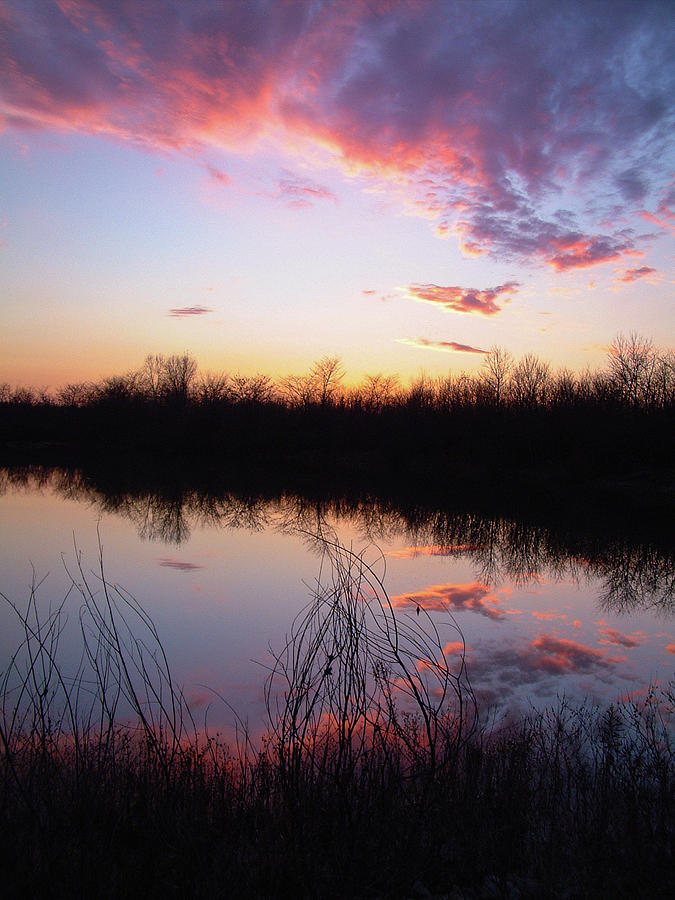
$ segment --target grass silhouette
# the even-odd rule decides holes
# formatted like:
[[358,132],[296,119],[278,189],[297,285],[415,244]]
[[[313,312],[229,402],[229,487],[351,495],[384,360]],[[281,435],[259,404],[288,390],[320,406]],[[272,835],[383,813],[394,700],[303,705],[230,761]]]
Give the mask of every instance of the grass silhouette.
[[86,573],[79,555],[72,571],[72,593],[78,596],[82,656],[75,671],[67,674],[60,661],[59,643],[66,620],[66,600],[42,613],[37,582],[24,609],[13,604],[24,640],[3,671],[0,686],[0,807],[3,829],[1,861],[6,891],[24,896],[177,897],[404,897],[414,894],[465,897],[670,897],[673,890],[673,752],[667,718],[673,707],[673,692],[654,692],[601,709],[560,701],[556,707],[498,727],[480,721],[463,658],[452,664],[443,653],[448,633],[462,641],[455,622],[395,610],[388,598],[382,574],[327,533],[308,536],[324,550],[314,595],[292,623],[280,650],[270,652],[266,689],[269,730],[256,747],[246,733],[232,746],[198,728],[171,671],[153,622],[129,592],[108,582],[101,557],[96,574]]

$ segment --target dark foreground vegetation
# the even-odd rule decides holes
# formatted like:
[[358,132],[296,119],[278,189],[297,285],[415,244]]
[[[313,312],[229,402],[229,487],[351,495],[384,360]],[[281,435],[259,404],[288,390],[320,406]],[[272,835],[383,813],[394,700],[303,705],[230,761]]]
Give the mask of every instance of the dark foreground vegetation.
[[35,586],[27,609],[16,609],[26,639],[1,677],[0,811],[3,837],[0,861],[8,897],[243,897],[664,898],[673,896],[674,762],[667,718],[673,711],[673,693],[652,693],[600,710],[561,701],[555,709],[509,724],[484,722],[475,704],[461,651],[462,637],[453,622],[393,610],[382,583],[364,561],[325,536],[317,540],[325,555],[322,579],[311,602],[298,614],[281,649],[271,654],[266,692],[269,721],[266,736],[254,744],[244,729],[230,747],[195,722],[172,676],[153,623],[130,595],[106,582],[102,563],[97,579],[77,567],[72,589],[79,594],[82,661],[76,673],[66,673],[59,664],[59,636],[65,626],[65,606],[41,614]]
[[273,381],[266,376],[200,375],[191,356],[148,356],[140,370],[93,384],[69,384],[54,394],[0,385],[0,461],[80,465],[95,460],[121,461],[143,469],[166,466],[204,470],[255,470],[259,478],[270,472],[309,484],[330,479],[339,487],[364,487],[384,493],[404,483],[417,492],[538,498],[543,502],[578,495],[671,513],[675,491],[675,357],[636,335],[614,340],[605,369],[595,372],[554,371],[533,354],[517,360],[497,346],[486,355],[480,374],[431,378],[423,376],[404,388],[394,376],[371,375],[358,387],[345,388],[340,360],[326,357],[315,364],[309,374]]

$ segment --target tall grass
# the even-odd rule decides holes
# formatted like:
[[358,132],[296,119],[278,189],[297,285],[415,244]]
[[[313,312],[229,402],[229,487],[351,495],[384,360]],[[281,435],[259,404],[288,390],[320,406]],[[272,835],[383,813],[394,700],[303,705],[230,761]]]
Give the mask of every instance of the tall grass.
[[4,670],[0,684],[0,811],[3,837],[0,858],[6,892],[22,896],[329,897],[405,897],[413,894],[466,897],[667,897],[673,891],[673,750],[665,716],[673,705],[673,695],[652,693],[602,709],[566,703],[505,726],[480,724],[463,659],[453,665],[443,651],[449,639],[462,642],[452,618],[439,623],[422,612],[405,615],[391,606],[380,574],[359,555],[323,535],[324,562],[311,602],[297,615],[281,648],[271,652],[266,690],[269,729],[257,747],[245,736],[232,746],[198,728],[170,669],[154,624],[133,597],[107,580],[101,558],[96,576],[85,573],[79,557],[72,573],[72,592],[78,594],[82,656],[73,673],[66,674],[58,648],[67,615],[65,602],[42,613],[37,582],[25,609],[13,604],[24,639]]

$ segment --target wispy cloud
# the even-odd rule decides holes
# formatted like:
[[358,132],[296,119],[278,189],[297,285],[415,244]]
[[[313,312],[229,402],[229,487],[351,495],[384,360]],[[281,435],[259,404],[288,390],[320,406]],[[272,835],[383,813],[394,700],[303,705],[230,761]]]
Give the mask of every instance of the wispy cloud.
[[455,286],[441,286],[433,284],[412,284],[402,289],[406,296],[419,301],[437,305],[451,311],[466,313],[476,313],[488,316],[501,312],[501,307],[497,301],[506,302],[517,292],[520,283],[511,281],[493,288],[480,289]]
[[449,352],[457,352],[481,354],[486,354],[488,351],[452,341],[440,341],[427,339],[421,337],[417,338],[404,338],[396,339],[397,342],[424,349],[435,350]]
[[658,274],[657,270],[650,266],[644,265],[644,266],[627,269],[617,276],[617,280],[627,283],[633,282],[639,279],[650,276],[654,276]]
[[481,545],[475,544],[457,544],[453,545],[430,545],[405,547],[387,551],[385,555],[398,559],[408,559],[415,558],[419,556],[453,556],[471,552],[480,549]]
[[[309,145],[328,152],[350,174],[357,172],[406,192],[408,207],[432,218],[438,234],[455,235],[466,251],[547,264],[559,273],[621,259],[640,250],[644,236],[625,222],[645,218],[661,229],[673,228],[672,154],[675,86],[672,39],[675,16],[673,5],[657,0],[611,5],[600,0],[570,0],[566,3],[486,2],[364,3],[358,0],[329,3],[260,1],[253,4],[211,2],[146,4],[99,0],[61,0],[57,4],[4,0],[0,52],[0,116],[6,128],[47,128],[107,135],[149,147],[196,153],[225,149],[243,152],[261,142],[282,144],[292,154]],[[300,205],[331,197],[307,184],[279,185],[289,202]]]
[[636,632],[630,635],[626,635],[613,628],[606,627],[598,629],[602,636],[599,640],[599,644],[611,644],[624,647],[630,649],[645,643],[646,639],[644,632]]
[[327,199],[337,201],[336,195],[327,188],[307,180],[289,174],[280,179],[278,187],[280,197],[287,205],[297,208],[304,208],[312,206],[318,201]]
[[563,620],[567,619],[567,615],[563,613],[559,613],[550,611],[532,611],[532,616],[538,619],[543,620]]
[[233,183],[232,177],[219,168],[210,164],[206,164],[206,169],[209,181],[225,188]]
[[193,563],[173,558],[160,558],[158,562],[160,566],[170,568],[179,571],[186,572],[203,568],[203,566]]
[[172,317],[179,317],[177,318],[200,316],[213,312],[213,308],[205,307],[200,305],[188,306],[190,307],[174,308],[170,308],[168,315]]

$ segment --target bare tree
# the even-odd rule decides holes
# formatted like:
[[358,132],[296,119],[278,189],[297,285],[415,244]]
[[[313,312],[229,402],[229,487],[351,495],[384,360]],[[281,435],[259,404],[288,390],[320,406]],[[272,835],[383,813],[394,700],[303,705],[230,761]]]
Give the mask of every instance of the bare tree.
[[362,394],[363,400],[367,408],[379,410],[392,401],[395,397],[399,387],[398,377],[394,375],[385,376],[381,372],[374,375],[366,375],[364,384],[362,388]]
[[563,367],[554,375],[551,391],[552,398],[555,403],[562,406],[569,406],[573,405],[577,397],[578,385],[577,379],[573,372],[567,367]]
[[231,398],[237,402],[242,403],[264,403],[269,401],[273,398],[274,392],[274,384],[268,376],[263,374],[257,374],[253,376],[248,376],[236,375],[231,378],[228,392]]
[[632,405],[649,404],[652,398],[658,355],[651,340],[632,331],[627,337],[621,334],[617,335],[608,350],[608,360],[610,377],[621,398]]
[[435,405],[436,397],[436,385],[434,379],[425,373],[420,373],[411,383],[407,393],[406,404],[411,407],[420,408],[430,408]]
[[175,400],[186,401],[190,394],[197,370],[197,361],[187,353],[180,355],[172,355],[165,360],[164,367],[164,381],[166,394]]
[[505,390],[510,372],[513,368],[514,362],[512,354],[505,348],[493,345],[485,356],[482,364],[485,370],[483,377],[488,387],[492,400],[498,406],[503,402]]
[[513,369],[510,382],[512,387],[514,398],[519,405],[533,407],[545,401],[547,388],[549,383],[549,364],[541,360],[535,354],[527,354],[517,362]]
[[94,386],[85,382],[69,383],[57,391],[57,401],[60,405],[80,407],[85,405],[90,402],[94,391]]
[[288,375],[281,379],[279,383],[279,391],[282,398],[288,406],[308,406],[319,401],[316,389],[316,384],[310,375]]
[[472,406],[475,402],[479,393],[477,390],[477,379],[462,371],[460,375],[455,378],[449,383],[447,383],[445,388],[447,396],[444,400],[445,405],[450,408],[464,408]]
[[109,405],[114,404],[123,404],[127,403],[137,395],[136,385],[137,379],[137,375],[133,373],[132,374],[119,376],[112,376],[104,379],[95,389],[91,394],[96,402]]
[[38,392],[31,386],[18,386],[13,389],[9,399],[12,404],[24,406],[33,406],[37,405],[39,401]]
[[323,408],[333,401],[340,387],[341,382],[346,372],[338,356],[325,356],[313,364],[309,374],[315,383],[319,402]]
[[197,362],[188,352],[181,354],[176,354],[166,357],[162,354],[149,354],[145,359],[142,367],[135,375],[137,386],[148,398],[156,402],[165,399],[171,399],[185,402],[191,394],[193,390],[197,372]]
[[165,362],[165,357],[161,354],[148,354],[145,359],[143,365],[138,373],[138,379],[139,385],[149,399],[157,402],[162,397]]
[[675,351],[671,350],[665,350],[658,354],[654,376],[654,391],[655,403],[661,407],[672,406],[675,401]]
[[196,388],[196,393],[200,403],[208,405],[226,399],[228,395],[228,390],[229,376],[224,373],[206,373],[200,378]]

